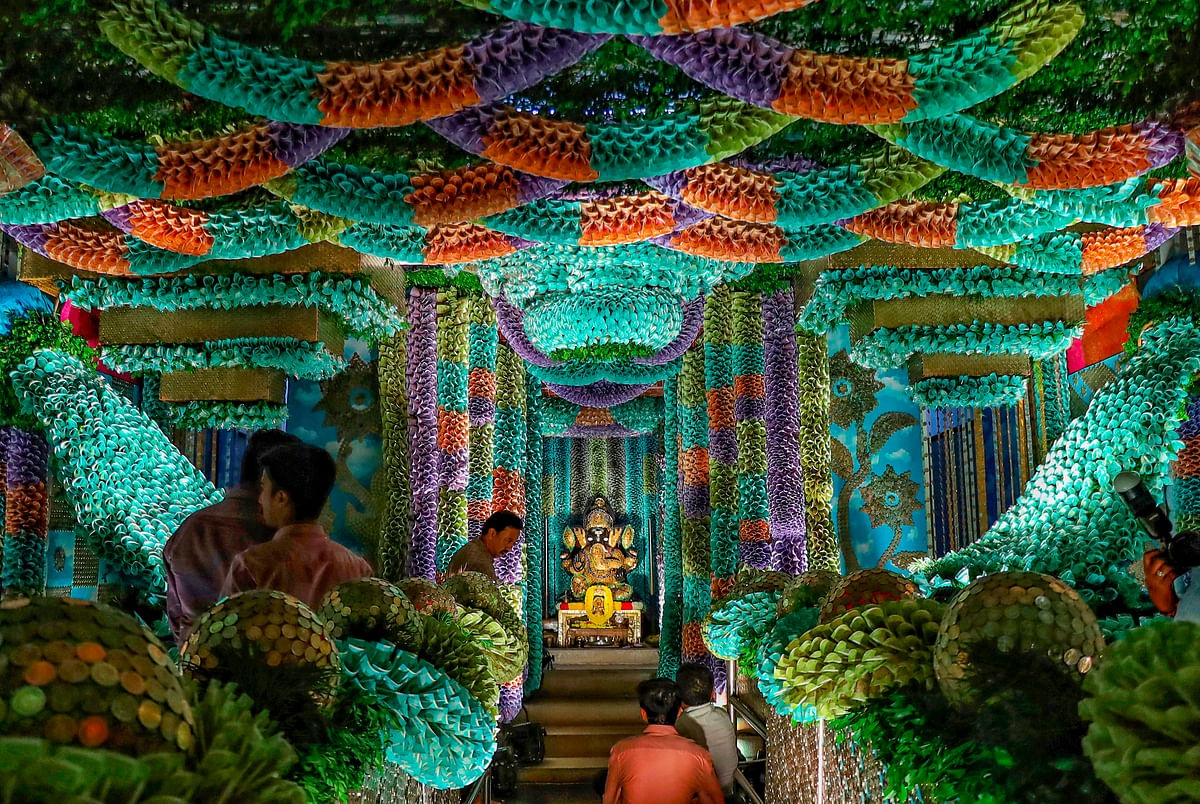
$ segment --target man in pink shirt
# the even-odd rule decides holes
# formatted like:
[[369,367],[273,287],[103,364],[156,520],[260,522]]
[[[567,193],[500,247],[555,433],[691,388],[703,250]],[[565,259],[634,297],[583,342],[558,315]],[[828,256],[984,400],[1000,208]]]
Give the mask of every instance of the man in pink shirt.
[[353,552],[331,540],[317,520],[334,485],[336,474],[334,461],[325,450],[304,443],[275,448],[261,458],[262,473],[259,503],[265,523],[277,530],[270,541],[249,548],[234,559],[222,589],[223,596],[255,589],[269,589],[284,592],[315,608],[331,588],[347,580],[371,576],[372,570],[368,563]]
[[641,682],[637,687],[643,720],[648,724],[643,734],[620,741],[611,750],[603,804],[723,804],[724,797],[713,768],[711,757],[705,749],[678,734],[674,725],[681,709],[680,691],[673,681],[661,677]]
[[279,430],[260,430],[249,438],[243,458],[239,485],[228,490],[222,502],[192,513],[165,544],[163,555],[167,578],[167,608],[169,627],[178,644],[182,644],[189,634],[197,617],[216,603],[233,558],[249,547],[268,541],[275,531],[260,518],[258,500],[261,471],[259,458],[271,449],[287,444],[301,443],[298,438]]

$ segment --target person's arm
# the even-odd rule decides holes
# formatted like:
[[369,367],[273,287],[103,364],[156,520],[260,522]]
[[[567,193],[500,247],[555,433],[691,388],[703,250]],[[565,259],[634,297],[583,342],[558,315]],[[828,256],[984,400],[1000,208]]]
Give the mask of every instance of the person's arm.
[[609,771],[607,778],[603,800],[603,804],[619,804],[621,796],[621,782],[622,778],[621,755],[617,753],[610,753]]
[[675,725],[678,733],[682,736],[690,740],[703,748],[708,748],[706,735],[702,727],[693,719],[685,713],[678,717]]
[[1144,566],[1147,588],[1152,602],[1159,611],[1170,616],[1175,616],[1180,599],[1174,588],[1174,583],[1178,576],[1177,572],[1168,562],[1161,550],[1152,550],[1144,554]]
[[240,592],[257,589],[257,582],[246,566],[240,554],[232,561],[221,590],[219,598],[227,597]]
[[700,804],[724,804],[724,795],[722,791],[710,758],[706,756],[702,758],[696,794],[696,801]]

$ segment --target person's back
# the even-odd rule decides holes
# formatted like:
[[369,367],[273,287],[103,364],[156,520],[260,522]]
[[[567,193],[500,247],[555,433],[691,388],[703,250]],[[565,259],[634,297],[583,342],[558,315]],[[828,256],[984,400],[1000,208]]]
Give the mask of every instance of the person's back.
[[712,703],[713,677],[709,668],[695,664],[685,664],[680,666],[676,678],[685,708],[676,721],[676,728],[679,734],[708,750],[721,787],[727,793],[732,790],[734,774],[738,763],[736,732],[731,719],[726,712]]
[[643,734],[622,740],[611,749],[604,798],[605,804],[690,804],[695,801],[701,804],[723,804],[724,798],[707,751],[686,738],[679,735],[673,725],[680,709],[678,690],[670,680],[656,678],[639,684],[638,691],[643,717],[648,724]]
[[265,522],[278,528],[272,540],[248,549],[233,560],[223,587],[223,594],[230,594],[253,589],[270,589],[286,593],[313,607],[319,605],[326,593],[341,582],[372,575],[371,565],[351,551],[331,540],[317,519],[333,487],[336,469],[328,453],[316,447],[301,444],[272,450],[262,458],[263,473],[260,502]]
[[163,557],[167,579],[167,604],[168,622],[173,636],[180,645],[185,640],[199,615],[216,603],[234,557],[250,547],[270,540],[275,530],[263,522],[259,514],[259,458],[268,450],[287,443],[299,443],[296,437],[278,430],[265,430],[254,433],[249,440],[243,459],[239,485],[229,489],[221,502],[195,512],[188,516],[164,546]]

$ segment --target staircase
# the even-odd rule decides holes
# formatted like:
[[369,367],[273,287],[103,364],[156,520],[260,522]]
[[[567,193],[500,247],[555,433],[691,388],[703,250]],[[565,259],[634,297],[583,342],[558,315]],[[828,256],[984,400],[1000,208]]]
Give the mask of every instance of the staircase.
[[550,650],[555,657],[554,668],[545,674],[541,688],[527,703],[528,715],[546,729],[546,758],[542,764],[522,768],[520,779],[525,784],[563,784],[590,781],[597,771],[607,766],[609,750],[620,739],[641,733],[644,728],[637,700],[636,687],[639,682],[656,675],[659,654],[654,648],[569,648]]

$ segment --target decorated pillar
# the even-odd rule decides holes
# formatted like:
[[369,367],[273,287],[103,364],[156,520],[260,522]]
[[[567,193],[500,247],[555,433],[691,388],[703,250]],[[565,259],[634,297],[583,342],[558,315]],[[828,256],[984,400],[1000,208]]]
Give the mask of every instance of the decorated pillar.
[[408,557],[408,576],[436,579],[438,496],[437,413],[437,293],[432,289],[413,287],[409,299],[409,326],[407,348],[406,376],[411,423],[409,430],[412,532]]
[[827,338],[806,332],[797,331],[797,347],[799,359],[799,386],[802,390],[799,401],[800,421],[800,466],[803,479],[808,570],[820,569],[840,572],[839,545],[832,521],[832,507],[833,489],[831,469],[830,427],[830,377]]
[[763,298],[763,350],[765,385],[765,415],[767,462],[767,485],[772,569],[795,575],[808,569],[806,537],[804,469],[801,459],[801,413],[797,340],[794,324],[794,302],[791,287],[785,287]]
[[468,386],[468,367],[471,303],[469,298],[453,287],[438,292],[437,373],[438,517],[437,534],[437,571],[444,574],[454,553],[465,544],[467,537],[467,488],[469,449]]
[[496,394],[497,327],[495,310],[489,300],[481,294],[471,299],[468,389],[469,435],[469,468],[467,488],[467,539],[476,538],[480,533],[482,524],[493,511],[493,454],[495,430]]
[[674,678],[680,663],[683,620],[683,595],[680,488],[683,479],[680,473],[681,463],[681,442],[679,393],[679,377],[669,377],[664,382],[664,483],[662,491],[663,535],[661,550],[659,676]]
[[704,331],[704,363],[708,426],[709,494],[711,515],[709,537],[713,597],[719,597],[729,589],[737,567],[738,533],[738,445],[734,406],[735,399],[732,350],[733,330],[733,315],[731,293],[727,284],[715,289],[706,300]]
[[405,377],[405,334],[400,333],[384,339],[379,346],[379,376],[382,447],[382,470],[385,474],[380,530],[377,542],[377,569],[379,576],[395,582],[405,576],[412,526],[409,445],[409,408]]
[[767,569],[772,563],[767,493],[766,414],[762,296],[758,292],[735,290],[732,295],[733,307],[734,407],[738,448],[737,478],[738,486],[738,563],[759,569]]

